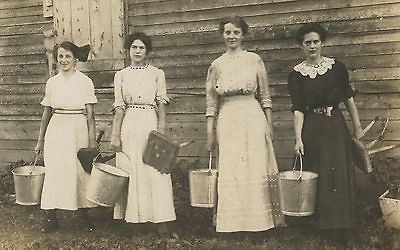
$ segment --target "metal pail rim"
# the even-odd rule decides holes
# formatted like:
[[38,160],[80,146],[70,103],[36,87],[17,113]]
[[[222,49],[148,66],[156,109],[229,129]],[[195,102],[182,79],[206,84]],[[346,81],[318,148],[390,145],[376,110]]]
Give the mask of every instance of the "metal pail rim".
[[15,168],[12,170],[12,174],[16,176],[34,176],[41,175],[45,174],[45,168],[44,166],[26,165],[27,166],[22,166]]
[[93,165],[93,167],[97,168],[99,170],[115,176],[127,178],[129,177],[129,174],[125,171],[121,169],[108,164],[96,162],[94,162]]

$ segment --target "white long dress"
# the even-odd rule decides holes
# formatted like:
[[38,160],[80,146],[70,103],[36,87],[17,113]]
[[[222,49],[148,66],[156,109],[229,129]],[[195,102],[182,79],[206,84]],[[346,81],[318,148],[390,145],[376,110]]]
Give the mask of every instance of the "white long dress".
[[[83,169],[77,157],[77,151],[81,148],[88,147],[88,130],[86,118],[84,114],[53,114],[46,131],[44,149],[44,158],[46,170],[42,194],[41,203],[41,209],[58,209],[75,210],[79,208],[95,207],[96,205],[85,198],[86,189],[86,185],[89,175]],[[81,72],[77,71],[70,79],[65,79],[62,74],[58,74],[52,77],[47,81],[44,100],[40,104],[44,106],[49,106],[55,109],[84,109],[86,104],[93,103],[97,103],[97,99],[94,93],[94,88],[92,80]]]
[[130,176],[128,188],[114,209],[114,219],[124,219],[128,222],[135,223],[151,222],[156,223],[171,221],[176,219],[173,201],[172,184],[170,174],[162,174],[152,167],[143,163],[142,157],[148,136],[151,130],[157,130],[157,116],[156,107],[159,102],[167,103],[168,99],[166,93],[165,76],[163,71],[151,65],[147,65],[144,67],[136,68],[128,67],[117,72],[114,79],[115,100],[114,107],[125,108],[125,115],[123,119],[121,130],[122,151],[128,155],[128,158],[122,153],[117,153],[116,166],[128,172]]
[[265,67],[260,57],[254,53],[244,51],[235,56],[224,54],[213,62],[208,73],[206,88],[207,102],[207,116],[217,117],[217,138],[219,151],[218,168],[219,172],[218,179],[218,200],[216,222],[216,232],[253,231],[263,231],[284,223],[284,218],[279,209],[279,203],[276,174],[278,170],[268,124],[262,109],[271,107],[271,102]]

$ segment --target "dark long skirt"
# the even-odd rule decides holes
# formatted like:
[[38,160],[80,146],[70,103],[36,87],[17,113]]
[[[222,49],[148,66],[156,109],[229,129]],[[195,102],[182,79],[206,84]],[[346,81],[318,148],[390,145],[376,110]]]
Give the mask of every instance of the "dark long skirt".
[[357,222],[356,215],[356,197],[355,170],[352,161],[352,140],[347,126],[341,111],[334,109],[331,117],[325,115],[312,112],[308,113],[305,117],[302,136],[304,145],[304,169],[319,173],[316,212],[315,217],[318,228],[326,229],[339,229],[352,228],[356,227]]

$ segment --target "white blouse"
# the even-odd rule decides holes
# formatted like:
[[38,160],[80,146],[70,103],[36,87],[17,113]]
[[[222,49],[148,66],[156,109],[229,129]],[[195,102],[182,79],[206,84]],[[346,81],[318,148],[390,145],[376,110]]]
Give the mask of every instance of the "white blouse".
[[97,103],[97,99],[95,95],[93,82],[89,77],[77,70],[68,80],[60,73],[52,77],[48,80],[46,84],[45,96],[40,104],[44,106],[49,106],[55,109],[84,109],[86,104],[92,104]]
[[151,105],[155,106],[160,103],[165,103],[166,105],[169,101],[166,91],[166,84],[164,72],[160,69],[151,65],[147,65],[144,67],[139,67],[135,68],[131,67],[127,67],[117,72],[116,73],[114,79],[114,93],[115,97],[114,108],[126,108],[127,105]]

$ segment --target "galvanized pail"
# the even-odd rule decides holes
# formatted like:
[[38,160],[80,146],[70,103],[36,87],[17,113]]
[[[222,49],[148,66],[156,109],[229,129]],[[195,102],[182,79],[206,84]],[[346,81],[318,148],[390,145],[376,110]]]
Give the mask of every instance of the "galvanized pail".
[[[280,201],[281,210],[282,214],[290,216],[307,216],[312,215],[315,211],[316,198],[317,192],[317,188],[318,174],[313,172],[307,171],[303,171],[302,166],[302,160],[301,156],[297,156],[295,160],[294,166],[292,171],[284,171],[279,173],[279,179]],[[295,170],[296,164],[298,158],[300,158],[300,170]]]
[[43,184],[44,180],[45,172],[45,168],[42,166],[35,166],[36,164],[33,165],[18,167],[12,170],[14,182],[16,197],[16,203],[22,205],[36,205],[40,203]]
[[113,207],[121,194],[122,191],[128,182],[129,174],[123,170],[107,164],[96,162],[94,162],[90,178],[89,179],[86,194],[86,198],[90,201],[99,205],[107,207]]
[[217,201],[217,175],[218,171],[211,168],[212,155],[210,153],[209,168],[207,169],[201,169],[193,170],[189,171],[189,176],[190,196],[191,206],[196,207],[211,208],[215,206]]

